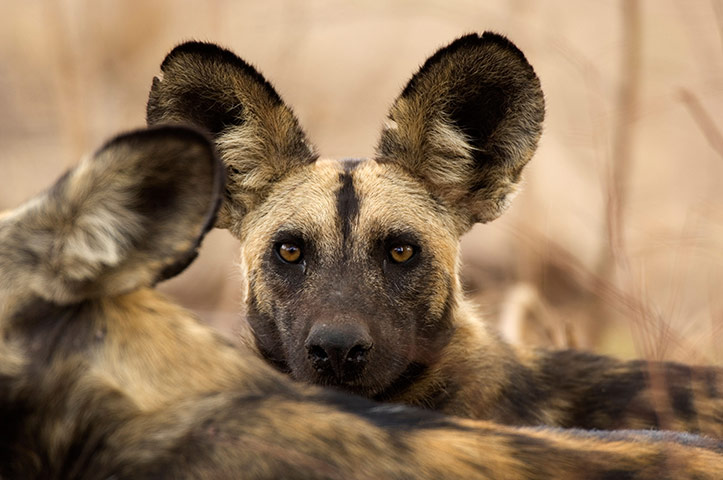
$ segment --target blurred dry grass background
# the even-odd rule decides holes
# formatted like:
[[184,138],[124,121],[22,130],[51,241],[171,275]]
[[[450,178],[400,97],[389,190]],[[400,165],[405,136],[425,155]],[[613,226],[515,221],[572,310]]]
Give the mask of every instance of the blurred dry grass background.
[[[243,1],[6,1],[0,2],[0,209],[12,207],[48,186],[63,171],[114,133],[143,125],[147,91],[163,57],[175,44],[191,38],[222,43],[258,67],[292,106],[323,156],[369,156],[387,108],[419,64],[435,49],[467,31],[495,30],[510,37],[525,53],[540,75],[549,111],[540,150],[526,172],[526,186],[507,215],[492,224],[476,227],[463,240],[464,283],[484,314],[516,342],[539,345],[578,346],[627,357],[661,358],[723,364],[723,4],[722,0],[516,1],[433,0],[332,2],[328,0],[247,2]],[[241,323],[237,244],[227,233],[215,230],[205,242],[199,262],[161,288],[227,334]]]

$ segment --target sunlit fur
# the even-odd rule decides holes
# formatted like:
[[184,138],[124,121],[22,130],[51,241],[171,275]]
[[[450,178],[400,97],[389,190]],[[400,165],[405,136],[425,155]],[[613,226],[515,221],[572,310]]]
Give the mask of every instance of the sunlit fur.
[[[129,133],[115,139],[40,197],[0,218],[0,455],[0,477],[11,479],[189,478],[310,479],[460,479],[623,478],[645,480],[665,478],[714,480],[723,476],[723,443],[702,437],[644,432],[611,433],[513,428],[487,422],[456,419],[403,406],[377,404],[355,396],[292,382],[248,349],[232,345],[148,286],[185,268],[213,219],[221,192],[221,168],[203,134],[176,126]],[[82,278],[84,288],[49,299],[35,289],[39,277],[49,284],[67,277]],[[66,257],[64,239],[88,238],[88,248],[74,248],[71,263],[55,262]],[[117,221],[100,222],[107,211],[124,212],[124,218],[137,219],[127,228]],[[53,214],[65,211],[73,205],[73,218]],[[119,188],[129,195],[101,194]],[[59,266],[57,271],[46,269],[45,262]],[[75,269],[77,263],[97,267]],[[117,253],[99,256],[98,251]]]

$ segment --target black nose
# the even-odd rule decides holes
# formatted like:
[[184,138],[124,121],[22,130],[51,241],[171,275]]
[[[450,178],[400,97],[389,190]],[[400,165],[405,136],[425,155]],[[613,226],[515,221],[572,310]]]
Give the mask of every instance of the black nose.
[[371,337],[364,326],[356,324],[331,325],[327,324],[316,324],[311,329],[305,343],[308,354],[308,358],[312,367],[321,375],[334,378],[340,383],[350,380],[361,373],[367,363],[368,353],[371,349],[372,343]]

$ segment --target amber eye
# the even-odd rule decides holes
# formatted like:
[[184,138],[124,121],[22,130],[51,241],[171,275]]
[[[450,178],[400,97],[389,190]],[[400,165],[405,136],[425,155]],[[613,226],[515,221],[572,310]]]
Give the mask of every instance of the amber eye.
[[301,259],[302,251],[300,247],[292,243],[282,243],[277,246],[277,252],[280,258],[286,262],[291,263],[297,263]]
[[409,260],[413,256],[414,252],[414,248],[410,245],[399,245],[391,248],[389,252],[391,259],[396,263],[403,263]]

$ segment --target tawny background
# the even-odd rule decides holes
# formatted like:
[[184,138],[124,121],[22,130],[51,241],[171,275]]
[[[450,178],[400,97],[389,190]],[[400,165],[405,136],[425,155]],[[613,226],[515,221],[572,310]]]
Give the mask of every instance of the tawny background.
[[[490,321],[498,322],[512,341],[539,345],[580,346],[618,355],[723,363],[723,40],[723,2],[702,0],[594,1],[552,0],[479,1],[459,0],[333,2],[324,0],[243,2],[239,1],[6,1],[0,2],[0,209],[14,206],[50,185],[63,171],[117,132],[142,126],[148,89],[166,52],[185,39],[219,42],[258,67],[293,108],[323,156],[370,156],[386,109],[414,71],[434,50],[466,32],[492,30],[508,35],[525,53],[541,78],[547,101],[547,120],[539,151],[526,172],[526,187],[506,216],[489,225],[477,226],[463,240],[464,285]],[[162,289],[229,335],[241,324],[237,242],[225,232],[214,231],[205,242],[199,261],[181,276],[162,285]]]

